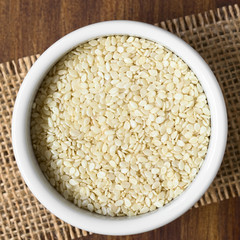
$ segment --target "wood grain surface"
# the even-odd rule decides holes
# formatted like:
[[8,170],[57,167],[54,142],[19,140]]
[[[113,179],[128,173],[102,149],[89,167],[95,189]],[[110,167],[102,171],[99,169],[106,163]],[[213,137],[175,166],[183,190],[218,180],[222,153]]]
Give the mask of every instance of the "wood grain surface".
[[[240,1],[226,0],[118,0],[82,0],[78,1],[74,0],[0,0],[0,62],[3,62],[34,54],[41,53],[59,38],[72,31],[78,28],[92,23],[106,20],[121,19],[136,20],[153,24],[165,20],[206,11],[231,4],[240,3]],[[153,240],[157,239],[166,240],[209,240],[240,240],[240,198],[235,198],[196,209],[192,209],[176,220],[169,224],[153,231],[137,235],[117,237],[100,235],[94,234],[83,239],[87,240],[94,239],[102,240],[107,239],[111,240],[122,239],[135,240],[140,239]]]

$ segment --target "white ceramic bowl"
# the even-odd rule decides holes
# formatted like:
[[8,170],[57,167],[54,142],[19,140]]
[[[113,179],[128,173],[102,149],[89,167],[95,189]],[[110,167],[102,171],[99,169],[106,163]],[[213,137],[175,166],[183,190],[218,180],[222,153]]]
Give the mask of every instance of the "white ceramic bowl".
[[[131,21],[110,21],[93,24],[79,29],[69,34],[62,38],[45,51],[34,64],[25,78],[17,96],[14,108],[12,123],[12,139],[14,152],[18,166],[25,181],[32,192],[43,205],[54,214],[66,222],[76,227],[96,233],[114,235],[123,235],[140,233],[154,229],[164,225],[174,220],[194,205],[205,192],[213,180],[221,164],[225,148],[227,136],[227,117],[225,103],[219,86],[212,72],[208,66],[196,51],[183,41],[174,35],[164,30],[154,26],[143,23]],[[64,199],[49,183],[44,176],[39,167],[32,148],[30,136],[30,117],[32,104],[36,93],[43,79],[52,66],[64,55],[78,45],[92,39],[102,36],[107,36],[109,35],[128,35],[135,36],[154,41],[161,44],[172,51],[186,62],[199,79],[206,94],[211,113],[211,133],[210,142],[207,155],[201,168],[195,179],[185,191],[178,197],[163,207],[152,212],[133,217],[111,217],[98,215],[79,208],[70,202]]]

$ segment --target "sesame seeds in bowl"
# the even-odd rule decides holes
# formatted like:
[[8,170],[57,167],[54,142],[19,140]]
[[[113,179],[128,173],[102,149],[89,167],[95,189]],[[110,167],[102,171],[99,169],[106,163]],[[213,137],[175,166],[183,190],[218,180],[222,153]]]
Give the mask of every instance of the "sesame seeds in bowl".
[[205,94],[198,79],[184,61],[168,49],[159,44],[152,41],[130,36],[122,36],[118,35],[98,38],[80,45],[63,57],[51,70],[42,82],[33,104],[31,119],[31,136],[35,155],[44,174],[51,184],[66,198],[79,207],[104,215],[117,216],[131,216],[145,213],[161,207],[175,198],[185,190],[195,177],[205,157],[208,148],[210,132],[210,112]]

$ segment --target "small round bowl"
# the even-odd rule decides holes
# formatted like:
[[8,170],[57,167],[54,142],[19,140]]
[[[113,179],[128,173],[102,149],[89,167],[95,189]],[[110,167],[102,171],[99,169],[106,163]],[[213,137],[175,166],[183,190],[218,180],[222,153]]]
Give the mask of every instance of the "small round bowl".
[[[213,180],[221,164],[225,148],[227,136],[227,117],[225,103],[219,86],[215,77],[209,67],[196,51],[178,37],[160,28],[148,24],[131,21],[109,21],[94,24],[79,29],[63,37],[46,50],[34,64],[26,76],[18,93],[14,108],[12,122],[12,136],[13,148],[17,163],[21,173],[26,183],[32,192],[43,205],[55,215],[64,221],[78,228],[96,233],[112,235],[122,235],[135,234],[151,230],[164,225],[172,221],[181,215],[194,205],[205,192]],[[199,80],[206,94],[211,113],[211,132],[210,141],[206,157],[196,177],[183,193],[166,205],[152,212],[132,217],[112,217],[99,215],[79,208],[72,203],[64,199],[50,184],[44,176],[36,160],[32,147],[30,133],[30,120],[32,104],[35,96],[41,83],[45,76],[51,68],[60,58],[78,45],[91,39],[110,35],[126,35],[135,36],[153,41],[159,43],[169,49],[185,61],[195,74]]]

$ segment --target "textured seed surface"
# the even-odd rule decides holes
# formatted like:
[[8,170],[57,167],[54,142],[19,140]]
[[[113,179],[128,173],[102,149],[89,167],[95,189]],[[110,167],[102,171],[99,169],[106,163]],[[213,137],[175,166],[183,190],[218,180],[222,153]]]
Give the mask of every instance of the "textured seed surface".
[[205,94],[198,80],[194,74],[182,60],[170,51],[157,43],[135,37],[121,36],[112,36],[93,40],[77,47],[66,55],[53,67],[44,80],[38,92],[33,105],[31,121],[31,133],[33,146],[36,157],[42,170],[51,184],[66,198],[80,207],[103,215],[118,216],[143,214],[163,206],[179,195],[189,185],[196,175],[203,161],[207,151],[210,133],[210,112]]

